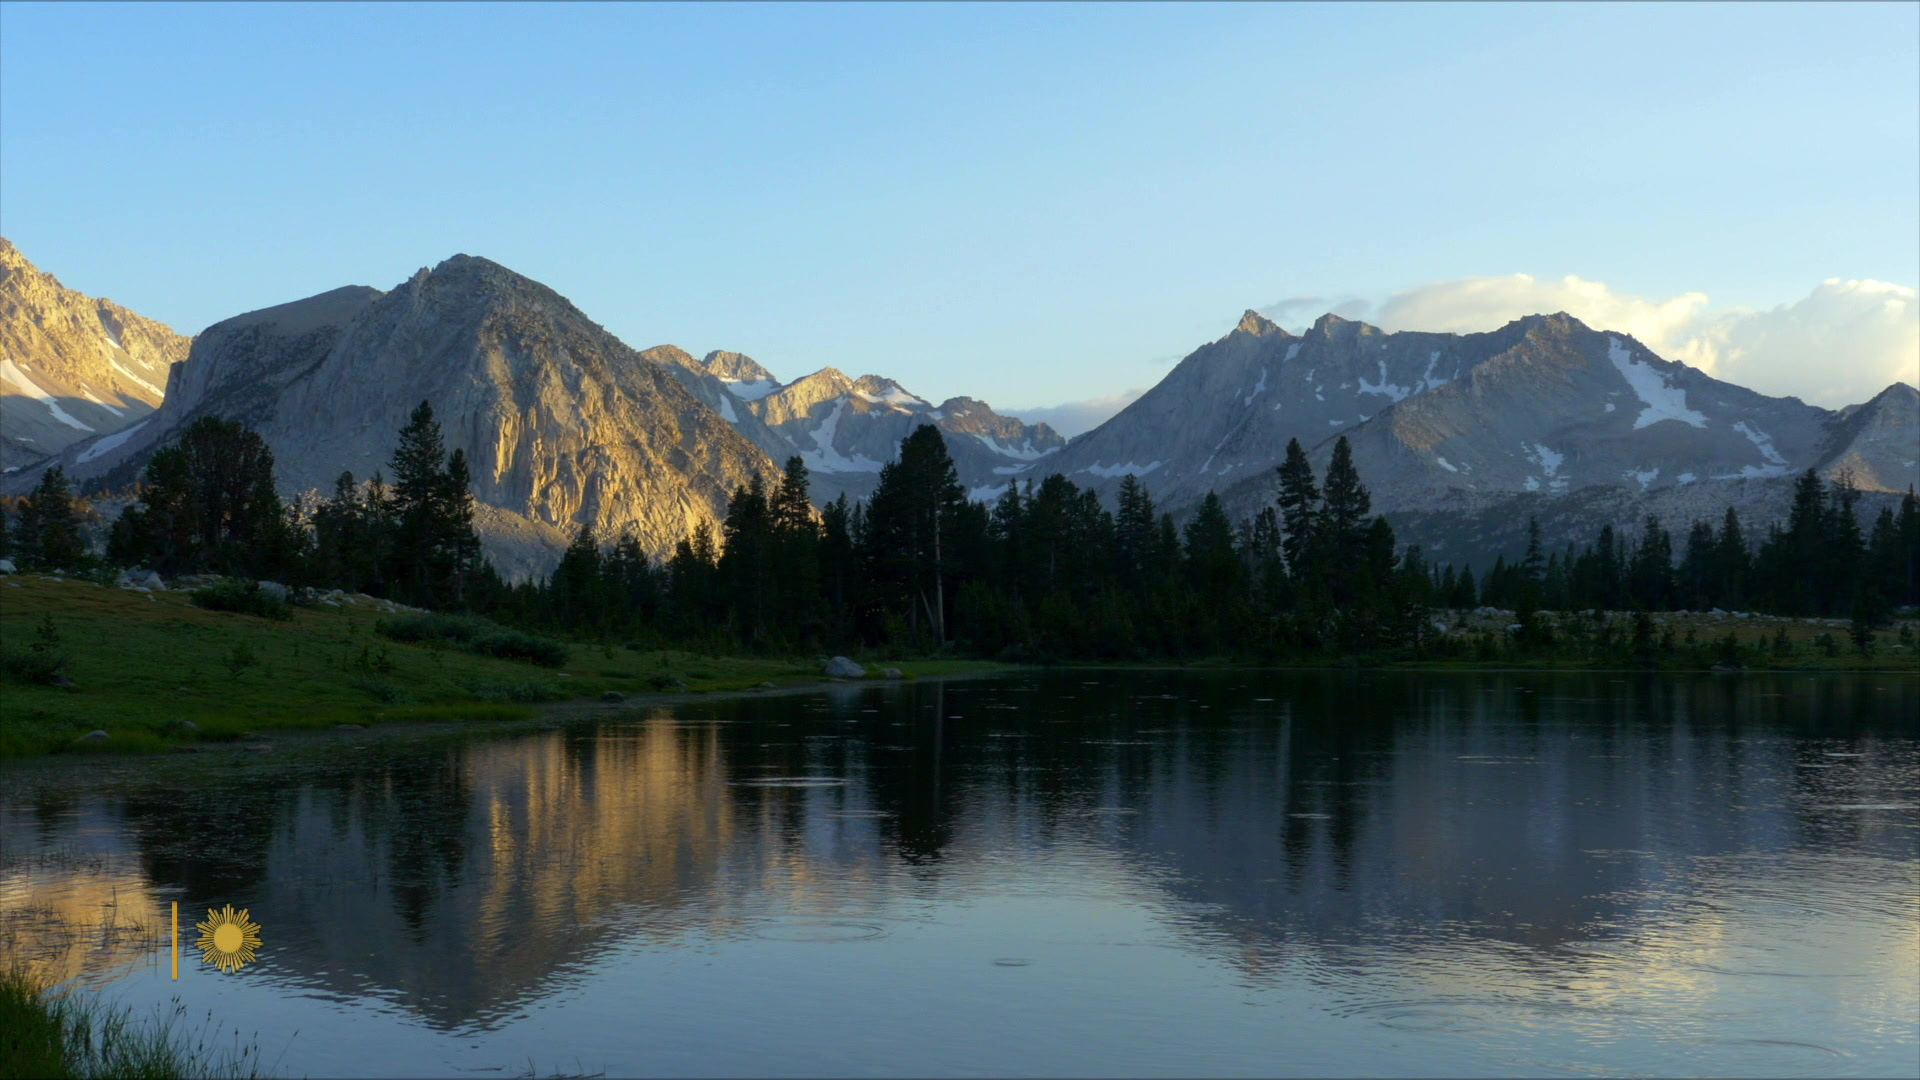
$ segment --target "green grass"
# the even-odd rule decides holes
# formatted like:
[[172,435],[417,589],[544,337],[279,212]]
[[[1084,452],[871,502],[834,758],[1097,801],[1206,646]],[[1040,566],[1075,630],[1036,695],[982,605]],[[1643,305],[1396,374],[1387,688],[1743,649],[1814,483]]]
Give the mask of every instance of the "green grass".
[[185,1006],[176,1001],[172,1009],[147,1022],[136,1019],[128,1009],[110,1007],[81,990],[53,991],[18,967],[0,971],[0,1080],[57,1080],[98,1077],[168,1080],[191,1077],[262,1077],[257,1044],[218,1047],[207,1041],[204,1030],[197,1035],[183,1031]]
[[[92,583],[30,575],[0,576],[0,648],[12,654],[30,652],[43,619],[50,614],[73,688],[65,689],[9,677],[0,688],[0,758],[62,753],[155,753],[197,742],[233,741],[248,733],[415,720],[452,721],[514,719],[531,715],[537,703],[596,697],[608,690],[645,695],[676,684],[696,693],[815,683],[822,677],[814,660],[712,656],[677,650],[635,651],[615,645],[571,642],[562,668],[473,653],[442,640],[397,642],[375,632],[381,615],[374,606],[294,608],[289,621],[197,607],[182,592],[140,593]],[[1006,665],[955,660],[877,661],[862,658],[871,673],[892,665],[909,677],[998,671]],[[109,733],[105,741],[84,743],[75,739],[97,729]]]

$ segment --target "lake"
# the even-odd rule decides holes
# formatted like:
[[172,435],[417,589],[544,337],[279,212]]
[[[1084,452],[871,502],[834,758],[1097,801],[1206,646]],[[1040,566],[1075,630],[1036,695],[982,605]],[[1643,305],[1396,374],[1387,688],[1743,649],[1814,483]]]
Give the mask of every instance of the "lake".
[[[1626,674],[1054,670],[978,679],[862,685],[606,712],[560,725],[330,737],[265,753],[23,763],[0,769],[0,906],[6,945],[145,1013],[177,998],[194,1021],[256,1040],[280,1075],[1047,1076],[1916,1075],[1920,1044],[1920,680],[1904,675],[1664,676]],[[230,974],[202,962],[191,923],[230,903],[261,926],[258,960]],[[180,976],[172,980],[165,927],[172,901],[182,909]]]

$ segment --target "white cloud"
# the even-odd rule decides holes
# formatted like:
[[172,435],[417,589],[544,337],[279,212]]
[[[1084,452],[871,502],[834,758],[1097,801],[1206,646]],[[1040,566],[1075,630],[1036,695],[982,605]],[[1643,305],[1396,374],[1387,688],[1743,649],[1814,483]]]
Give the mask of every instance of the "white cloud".
[[1046,423],[1059,433],[1070,438],[1098,426],[1117,413],[1143,394],[1146,388],[1134,388],[1117,393],[1051,406],[1020,409],[998,410],[1004,415],[1016,417],[1029,424]]
[[1594,328],[1627,332],[1665,358],[1683,361],[1720,378],[1771,395],[1792,395],[1829,408],[1864,401],[1896,380],[1920,385],[1920,297],[1913,288],[1879,281],[1828,279],[1797,302],[1761,311],[1710,308],[1708,295],[1697,291],[1662,300],[1615,292],[1603,283],[1571,276],[1551,281],[1520,274],[1441,282],[1398,292],[1379,305],[1371,320],[1385,329],[1472,332],[1490,330],[1523,315],[1566,311]]

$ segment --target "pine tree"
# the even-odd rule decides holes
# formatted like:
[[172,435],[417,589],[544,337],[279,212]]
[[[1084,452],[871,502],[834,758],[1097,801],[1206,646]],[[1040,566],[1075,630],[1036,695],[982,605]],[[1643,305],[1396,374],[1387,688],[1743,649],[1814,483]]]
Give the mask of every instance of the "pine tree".
[[1155,507],[1146,487],[1130,472],[1122,479],[1118,490],[1115,529],[1116,555],[1124,586],[1135,591],[1144,589],[1155,543],[1156,523]]
[[1920,606],[1920,501],[1911,485],[1902,499],[1896,522],[1898,558],[1896,565],[1894,582],[1899,604],[1907,606]]
[[946,642],[947,598],[957,568],[950,557],[957,532],[964,520],[965,494],[938,427],[923,423],[903,440],[899,459],[882,467],[877,488],[867,507],[865,557],[881,603],[904,617],[910,626],[924,625],[935,643]]
[[1284,533],[1282,548],[1289,570],[1297,583],[1307,575],[1307,559],[1313,543],[1313,528],[1320,499],[1311,464],[1296,439],[1289,439],[1283,462],[1278,468],[1279,490],[1276,501]]
[[1310,549],[1309,562],[1315,564],[1326,583],[1334,607],[1341,608],[1352,604],[1358,593],[1359,568],[1349,554],[1362,550],[1371,511],[1370,496],[1353,464],[1348,440],[1342,435],[1335,442],[1322,489],[1322,499],[1314,527],[1314,544]]
[[837,639],[851,634],[853,613],[856,601],[855,585],[858,573],[857,552],[853,531],[853,511],[847,496],[844,492],[823,510],[820,551],[822,590],[830,621],[830,636]]
[[1710,605],[1732,610],[1746,608],[1752,560],[1737,511],[1730,505],[1725,511],[1720,529],[1715,538],[1712,574],[1710,580]]
[[20,562],[24,566],[41,570],[74,569],[82,565],[87,553],[81,529],[81,512],[75,504],[63,467],[55,465],[45,472],[28,497],[21,502],[14,540]]
[[606,617],[603,559],[593,525],[586,523],[580,526],[549,579],[546,591],[551,609],[550,617],[560,625],[571,628],[602,627]]
[[276,488],[272,451],[257,433],[235,421],[205,416],[189,426],[175,443],[156,451],[144,470],[139,502],[122,513],[111,534],[108,554],[117,562],[146,564],[166,574],[204,572],[253,577],[277,576],[292,568],[296,537]]
[[392,494],[396,533],[389,587],[418,604],[434,607],[458,604],[464,596],[466,581],[479,559],[477,537],[472,527],[473,505],[464,453],[456,450],[450,460],[430,403],[424,400],[411,412],[408,424],[401,431],[391,464],[395,477]]
[[1649,611],[1666,610],[1671,606],[1673,590],[1673,566],[1671,538],[1656,516],[1649,515],[1644,524],[1642,536],[1631,564],[1630,574],[1636,610]]
[[1530,514],[1527,525],[1527,543],[1524,555],[1519,567],[1521,591],[1525,594],[1521,598],[1522,603],[1537,610],[1545,581],[1545,561],[1540,527],[1536,516]]
[[1241,591],[1240,564],[1234,550],[1232,526],[1216,493],[1209,491],[1186,527],[1184,535],[1185,566],[1189,583],[1206,614],[1217,616],[1235,601]]
[[469,468],[464,450],[456,447],[449,455],[434,508],[434,518],[447,572],[442,584],[443,591],[455,606],[465,606],[468,584],[483,563],[479,539],[473,523],[475,509]]
[[817,633],[821,572],[821,530],[809,496],[810,479],[803,458],[794,455],[787,460],[779,486],[772,497],[770,511],[773,537],[772,568],[776,616],[784,640],[795,640]]
[[737,487],[730,500],[722,528],[723,545],[718,564],[720,586],[736,632],[741,641],[753,647],[762,646],[768,632],[773,572],[774,539],[773,518],[763,479],[755,472],[747,484]]

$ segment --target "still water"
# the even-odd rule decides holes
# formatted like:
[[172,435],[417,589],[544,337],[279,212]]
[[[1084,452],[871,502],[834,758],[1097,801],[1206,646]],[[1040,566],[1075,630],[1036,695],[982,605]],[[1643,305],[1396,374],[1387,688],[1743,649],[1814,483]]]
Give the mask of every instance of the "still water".
[[[280,1075],[482,1076],[598,1072],[611,1076],[1560,1075],[1915,1076],[1920,1051],[1920,679],[1866,675],[1657,678],[1628,675],[1054,672],[987,679],[864,686],[605,714],[555,727],[332,740],[302,748],[106,764],[33,763],[0,770],[0,898],[6,947],[145,1011],[177,997],[195,1014],[251,1037]],[[262,926],[259,960],[231,975],[200,962],[191,922],[228,903]],[[181,976],[170,979],[165,928],[170,901],[183,911]]]

